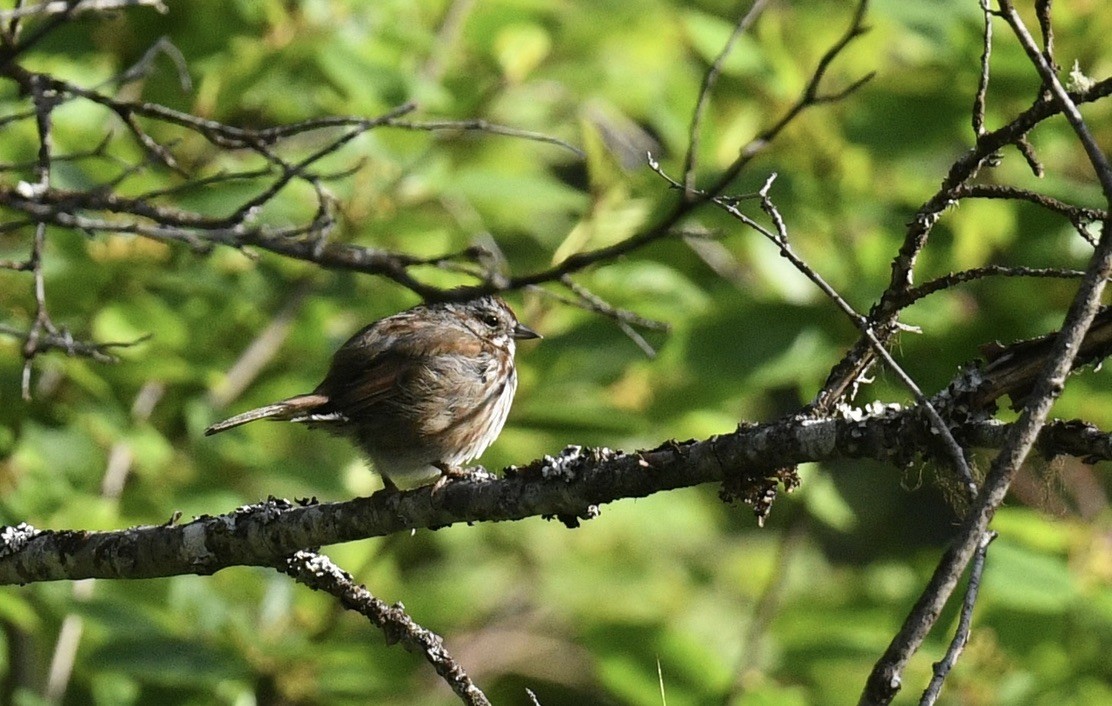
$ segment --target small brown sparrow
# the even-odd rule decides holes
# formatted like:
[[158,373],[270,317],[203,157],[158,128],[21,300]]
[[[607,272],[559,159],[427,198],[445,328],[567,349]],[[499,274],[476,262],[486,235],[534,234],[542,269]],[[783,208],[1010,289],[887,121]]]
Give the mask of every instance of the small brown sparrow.
[[206,429],[206,436],[261,419],[296,422],[349,438],[367,455],[388,488],[425,484],[446,475],[459,475],[459,466],[478,457],[498,436],[506,420],[518,382],[514,364],[515,340],[541,337],[520,322],[501,298],[487,296],[467,301],[422,305],[376,321],[359,331],[336,351],[324,380],[311,393],[299,395],[231,417]]

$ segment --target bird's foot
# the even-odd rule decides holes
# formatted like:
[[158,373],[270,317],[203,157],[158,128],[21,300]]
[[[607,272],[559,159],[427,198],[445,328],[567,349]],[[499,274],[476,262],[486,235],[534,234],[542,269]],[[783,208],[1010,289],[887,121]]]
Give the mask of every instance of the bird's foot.
[[432,464],[441,472],[441,475],[434,484],[431,491],[434,495],[438,492],[451,480],[464,480],[472,477],[473,475],[470,471],[461,467],[441,463]]

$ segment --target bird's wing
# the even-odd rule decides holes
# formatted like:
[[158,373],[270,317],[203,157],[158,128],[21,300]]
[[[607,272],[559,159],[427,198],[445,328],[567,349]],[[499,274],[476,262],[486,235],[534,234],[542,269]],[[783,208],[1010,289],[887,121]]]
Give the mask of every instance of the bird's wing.
[[389,404],[397,398],[409,375],[413,374],[419,361],[409,356],[400,355],[395,352],[385,352],[371,356],[348,353],[341,349],[334,358],[328,374],[316,391],[328,395],[330,408],[349,417],[355,417],[375,406]]
[[414,392],[413,378],[440,356],[457,355],[473,359],[480,356],[484,343],[474,335],[444,332],[441,324],[403,313],[372,323],[352,336],[334,355],[328,374],[315,392],[329,396],[329,408],[350,417],[377,405],[407,405],[410,401],[403,397]]

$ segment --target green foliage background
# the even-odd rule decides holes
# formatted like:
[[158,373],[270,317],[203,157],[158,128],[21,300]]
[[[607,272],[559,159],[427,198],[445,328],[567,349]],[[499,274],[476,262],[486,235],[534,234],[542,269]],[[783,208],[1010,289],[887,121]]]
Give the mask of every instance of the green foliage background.
[[[648,221],[670,198],[666,184],[644,166],[648,148],[677,176],[699,83],[741,10],[734,3],[625,0],[609,3],[496,0],[466,4],[458,35],[438,34],[449,2],[197,1],[73,22],[30,54],[28,64],[92,86],[132,63],[161,35],[180,48],[195,86],[184,92],[167,58],[141,87],[142,98],[232,123],[259,126],[332,114],[378,115],[407,100],[420,102],[419,118],[481,119],[553,135],[586,148],[586,161],[556,146],[481,133],[374,130],[331,159],[337,170],[363,161],[353,175],[329,184],[344,205],[338,239],[429,256],[495,241],[516,274],[539,269],[568,253],[617,241]],[[402,601],[416,620],[436,631],[496,704],[524,704],[529,687],[546,704],[853,704],[867,674],[923,586],[956,519],[930,472],[849,463],[806,468],[803,489],[779,501],[765,530],[708,486],[615,504],[574,532],[544,520],[453,528],[327,548],[330,555],[385,601]],[[152,336],[113,366],[53,355],[36,363],[34,401],[21,402],[19,343],[0,338],[0,522],[48,528],[115,528],[227,510],[269,496],[341,499],[374,491],[377,482],[346,444],[298,429],[259,424],[207,440],[200,433],[215,417],[313,388],[335,347],[363,323],[416,303],[416,296],[385,281],[227,249],[203,257],[149,240],[51,231],[47,253],[47,301],[59,321],[104,341]],[[763,239],[708,210],[694,220],[717,234],[718,272],[683,242],[663,243],[578,278],[610,302],[671,323],[672,333],[649,335],[660,355],[650,360],[612,323],[529,292],[512,299],[519,315],[546,338],[519,351],[521,386],[508,428],[482,461],[494,469],[582,443],[631,448],[730,431],[741,420],[770,420],[807,402],[856,333]],[[36,705],[63,616],[77,612],[87,625],[66,704],[435,704],[455,701],[420,658],[388,645],[364,621],[274,572],[236,568],[214,576],[97,584],[92,599],[75,600],[69,583],[0,589],[0,664],[11,703]],[[834,90],[875,69],[877,77],[845,102],[808,111],[737,183],[737,194],[755,190],[773,170],[779,174],[773,193],[800,251],[853,305],[865,310],[883,288],[905,224],[971,140],[969,116],[980,56],[981,15],[975,0],[911,3],[877,0],[870,13],[871,32],[836,62],[827,85]],[[948,704],[1112,704],[1112,527],[1108,470],[1068,460],[1030,468],[1000,516],[970,646],[946,686]],[[777,3],[739,43],[713,96],[700,154],[704,183],[797,97],[822,52],[847,26],[850,2]],[[905,317],[925,333],[902,337],[897,356],[927,392],[936,391],[987,341],[1024,339],[1056,328],[1074,291],[1074,282],[993,280],[934,295]],[[982,265],[1080,266],[1089,251],[1065,221],[1033,208],[981,200],[949,211],[933,236],[916,278]],[[1032,135],[1049,176],[1037,181],[1013,150],[985,180],[1031,186],[1071,201],[1100,206],[1099,191],[1063,120]],[[1112,72],[1112,17],[1099,2],[1056,2],[1058,58],[1098,78]],[[214,409],[207,394],[301,285],[310,291],[274,361],[229,409]],[[989,102],[989,128],[1030,104],[1039,86],[1032,68],[1000,27]],[[1073,377],[1054,414],[1112,428],[1112,385],[1107,370]],[[58,112],[58,152],[86,150],[120,125],[104,111],[76,104]],[[35,314],[29,274],[0,271],[1,320],[24,327]],[[917,699],[954,623],[950,615],[906,674],[904,703]],[[123,441],[135,458],[120,500],[102,500],[100,484],[112,447]],[[55,185],[78,187],[107,180],[121,168],[109,159],[58,166]],[[186,193],[184,204],[216,214],[236,207],[253,184]],[[21,123],[0,133],[0,162],[34,158],[34,124]],[[312,196],[293,188],[259,216],[277,224],[305,217]],[[150,380],[166,387],[149,420],[134,422],[130,406]],[[176,148],[184,163],[235,162],[187,139]],[[898,382],[881,373],[863,400],[907,401]],[[1100,144],[1112,145],[1108,103],[1085,109]],[[26,256],[26,233],[0,234],[0,259]],[[124,184],[136,193],[166,182],[166,175],[140,173]],[[0,87],[0,113],[19,105],[11,85]],[[459,278],[431,267],[423,276],[446,286]],[[137,148],[120,138],[113,153],[136,160]]]

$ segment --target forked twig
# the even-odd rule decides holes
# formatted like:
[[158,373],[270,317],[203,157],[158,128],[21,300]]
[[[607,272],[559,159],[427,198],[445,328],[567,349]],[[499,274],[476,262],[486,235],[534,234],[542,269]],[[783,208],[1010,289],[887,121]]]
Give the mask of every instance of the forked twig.
[[[899,690],[904,669],[936,622],[964,570],[986,537],[989,523],[1005,497],[1016,473],[1034,446],[1052,405],[1061,392],[1078,350],[1097,312],[1103,290],[1112,273],[1112,219],[1105,219],[1102,234],[1050,353],[1049,360],[1038,377],[1019,417],[991,466],[976,502],[962,523],[951,546],[943,555],[930,581],[889,646],[872,671],[860,700],[860,704],[889,704]],[[1076,106],[1026,28],[1009,0],[999,0],[1002,13],[1061,110],[1066,116],[1086,151],[1101,183],[1108,206],[1112,211],[1112,173],[1104,156],[1097,147]]]

